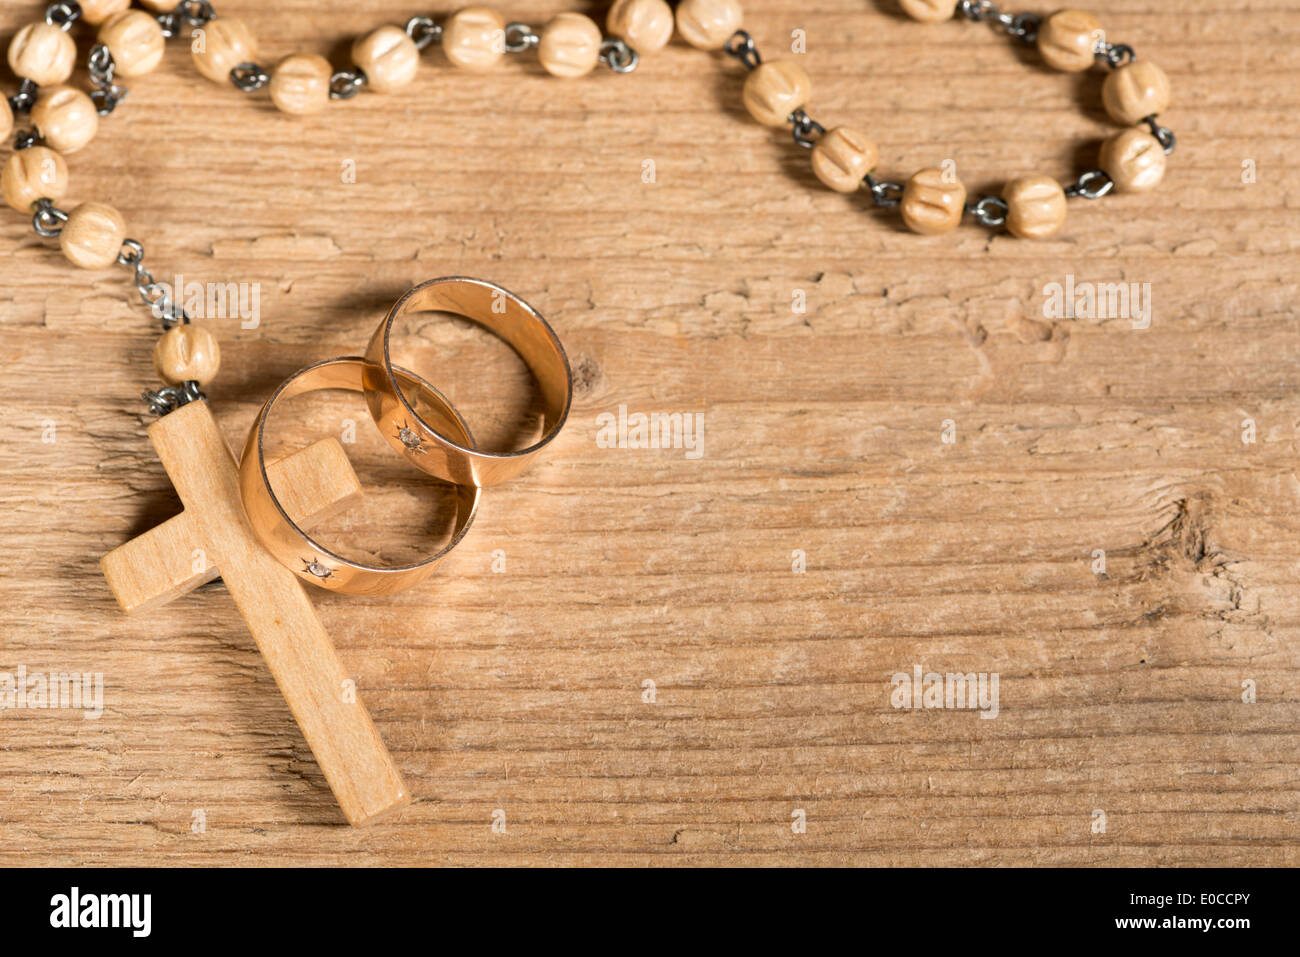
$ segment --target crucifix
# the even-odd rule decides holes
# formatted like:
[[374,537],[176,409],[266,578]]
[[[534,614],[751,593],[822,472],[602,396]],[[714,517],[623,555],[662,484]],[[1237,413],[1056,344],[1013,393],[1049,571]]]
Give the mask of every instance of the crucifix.
[[[205,401],[193,401],[160,418],[148,428],[149,436],[183,504],[185,511],[106,554],[100,562],[117,602],[130,614],[158,607],[218,577],[222,577],[349,823],[358,826],[407,805],[411,799],[398,769],[356,694],[335,650],[298,578],[263,549],[248,526],[241,503],[236,462]],[[360,495],[360,486],[340,443],[325,438],[267,468],[284,508],[296,522],[320,518]]]

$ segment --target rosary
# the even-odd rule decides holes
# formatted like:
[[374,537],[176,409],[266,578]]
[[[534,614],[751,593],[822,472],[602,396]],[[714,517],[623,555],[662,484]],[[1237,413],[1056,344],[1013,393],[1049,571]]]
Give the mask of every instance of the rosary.
[[[1151,190],[1161,181],[1176,137],[1157,120],[1171,98],[1167,75],[1124,44],[1111,44],[1096,17],[1076,9],[1047,15],[1002,13],[988,0],[899,0],[904,14],[927,24],[964,16],[1037,48],[1048,67],[1073,73],[1104,66],[1103,105],[1121,130],[1103,141],[1096,166],[1065,186],[1049,175],[1019,175],[998,194],[971,199],[950,165],[921,169],[903,183],[875,177],[878,148],[864,132],[849,126],[826,128],[807,113],[812,83],[795,59],[764,61],[744,24],[737,0],[614,0],[604,30],[582,13],[560,13],[538,30],[487,7],[466,7],[439,23],[427,15],[380,27],[352,44],[350,68],[337,71],[321,56],[295,53],[268,70],[258,63],[258,41],[243,20],[217,16],[209,0],[119,0],[69,0],[49,5],[43,20],[20,28],[8,47],[8,64],[20,82],[16,94],[0,100],[0,140],[14,135],[14,151],[0,171],[0,190],[9,206],[29,216],[38,236],[55,239],[72,265],[95,271],[122,265],[163,329],[152,358],[163,385],[142,394],[156,420],[147,429],[185,511],[105,555],[100,564],[115,597],[126,612],[150,610],[220,577],[233,597],[348,821],[367,823],[410,803],[409,791],[348,678],[302,584],[347,594],[387,595],[423,582],[470,528],[483,490],[517,476],[561,430],[569,412],[574,384],[565,351],[547,321],[519,297],[486,280],[463,277],[429,279],[405,293],[379,325],[362,355],[317,361],[284,381],[261,408],[236,462],[208,407],[202,389],[219,371],[221,349],[212,331],[195,324],[146,266],[144,245],[129,237],[122,213],[98,201],[60,209],[70,182],[65,156],[85,147],[129,92],[119,81],[145,75],[160,66],[168,39],[188,32],[194,64],[205,78],[250,94],[266,89],[275,108],[292,115],[310,115],[366,91],[391,94],[414,80],[424,51],[437,42],[452,66],[472,73],[490,70],[505,56],[534,51],[543,70],[561,79],[584,76],[600,65],[625,75],[677,34],[690,46],[731,56],[747,70],[742,97],[747,112],[762,125],[788,128],[822,184],[843,194],[865,189],[877,207],[897,209],[908,229],[926,236],[948,232],[968,215],[980,225],[1025,238],[1049,238],[1063,227],[1069,200]],[[329,438],[268,463],[263,442],[270,413],[289,398],[326,388],[361,392],[373,420],[393,449],[415,467],[452,484],[458,500],[455,527],[441,551],[415,564],[383,566],[352,561],[318,544],[304,528],[361,493],[343,446]],[[543,413],[531,445],[504,453],[480,450],[462,416],[430,382],[392,362],[393,327],[405,316],[429,310],[459,314],[489,329],[515,350],[539,384]],[[90,93],[68,84],[78,57],[71,31],[81,23],[97,30],[88,58]],[[25,115],[32,126],[14,133],[15,118]]]

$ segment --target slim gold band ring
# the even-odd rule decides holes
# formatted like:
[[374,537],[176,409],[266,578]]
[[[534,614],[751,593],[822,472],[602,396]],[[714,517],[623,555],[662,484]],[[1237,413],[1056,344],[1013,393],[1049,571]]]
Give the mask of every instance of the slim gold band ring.
[[[378,595],[395,593],[422,582],[466,534],[475,516],[481,493],[478,487],[456,485],[457,517],[450,541],[436,554],[416,564],[397,566],[373,566],[349,560],[321,546],[291,520],[270,486],[264,453],[264,431],[270,413],[278,402],[309,392],[327,389],[362,391],[365,372],[374,368],[360,357],[341,357],[320,362],[302,369],[283,382],[262,408],[249,432],[240,465],[241,499],[250,524],[260,542],[280,562],[303,579],[328,590],[349,594]],[[395,369],[390,372],[413,397],[412,407],[469,449],[475,445],[471,433],[452,405],[431,384],[404,369]],[[399,427],[392,416],[374,418],[386,436]]]
[[[486,281],[465,277],[432,279],[413,287],[397,301],[372,337],[367,350],[364,389],[372,417],[380,424],[391,445],[419,469],[456,484],[480,487],[499,484],[520,473],[543,447],[558,435],[569,412],[572,396],[572,376],[565,351],[547,322],[534,309],[507,290]],[[394,323],[408,313],[433,310],[450,312],[469,318],[495,333],[516,351],[538,382],[544,405],[541,439],[526,448],[507,452],[482,452],[452,433],[424,420],[405,394],[391,361],[390,341]],[[384,423],[398,422],[396,430],[386,427]]]

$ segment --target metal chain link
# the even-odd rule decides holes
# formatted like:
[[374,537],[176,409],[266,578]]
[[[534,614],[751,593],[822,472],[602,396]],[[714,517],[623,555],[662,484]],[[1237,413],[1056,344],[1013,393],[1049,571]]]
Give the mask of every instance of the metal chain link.
[[970,214],[982,225],[992,228],[997,228],[1005,225],[1009,207],[1007,202],[999,196],[987,195],[972,203],[967,201],[964,208],[966,213]]
[[981,21],[988,20],[998,15],[997,7],[989,0],[959,0],[956,11],[972,21]]
[[162,33],[164,39],[172,39],[179,36],[182,18],[178,10],[170,12],[158,14],[156,18]]
[[1041,24],[1041,17],[1034,13],[1011,14],[1000,12],[997,6],[990,0],[962,0],[958,3],[957,11],[969,20],[976,22],[988,22],[996,29],[1012,37],[1031,44],[1036,42],[1037,34]]
[[34,105],[38,95],[39,87],[34,81],[28,78],[23,78],[20,82],[19,89],[8,101],[12,112],[17,115],[29,112]]
[[870,190],[874,204],[879,207],[890,208],[900,206],[904,186],[900,183],[878,180],[869,174],[863,178],[863,184]]
[[217,17],[209,0],[185,0],[170,12],[159,14],[156,18],[165,38],[169,39],[180,35],[182,25],[193,27],[202,27]]
[[1148,126],[1152,135],[1160,144],[1165,154],[1172,154],[1176,147],[1177,139],[1172,130],[1159,124],[1158,119],[1154,114],[1141,120]]
[[607,66],[614,72],[620,74],[629,73],[636,69],[639,62],[639,54],[623,40],[618,38],[609,37],[604,39],[600,48],[599,61]]
[[66,32],[70,30],[73,24],[82,18],[83,12],[80,4],[74,0],[67,0],[67,2],[57,2],[50,5],[46,10],[44,17],[46,23],[57,27]]
[[164,287],[159,284],[144,263],[145,252],[142,244],[136,240],[128,238],[123,243],[117,258],[117,263],[132,270],[134,282],[143,302],[153,310],[155,317],[160,319],[165,330],[179,324],[187,324],[191,321],[185,310],[177,305]]
[[216,14],[210,0],[185,0],[178,8],[178,12],[182,13],[188,25],[196,27],[204,26],[216,18]]
[[1095,169],[1084,172],[1074,184],[1069,185],[1065,189],[1066,197],[1078,197],[1086,199],[1097,199],[1108,194],[1114,187],[1114,182],[1107,172],[1100,169]]
[[350,70],[344,70],[336,72],[331,76],[329,98],[336,100],[348,100],[359,94],[368,81],[364,72],[358,68]]
[[506,25],[504,35],[504,51],[510,53],[521,53],[540,43],[540,37],[529,25],[519,22],[511,22]]
[[99,43],[92,47],[88,59],[88,69],[91,81],[95,88],[90,95],[99,116],[106,116],[112,113],[120,102],[128,96],[129,90],[115,82],[115,74],[116,66],[110,50],[105,44]]
[[413,16],[406,23],[404,28],[407,35],[415,41],[418,50],[423,50],[435,42],[440,42],[444,29],[430,16]]
[[1126,44],[1112,44],[1102,38],[1098,43],[1095,50],[1095,56],[1113,69],[1118,68],[1134,61],[1137,57],[1136,53],[1132,47]]
[[63,226],[69,218],[66,212],[54,206],[53,201],[47,198],[41,198],[33,204],[34,213],[32,221],[33,229],[41,236],[47,238],[55,238],[61,234]]
[[751,71],[762,63],[762,59],[750,34],[743,30],[737,30],[728,40],[723,48],[725,53],[742,62],[745,67]]
[[140,397],[148,404],[150,413],[157,416],[164,416],[186,404],[206,398],[197,381],[188,380],[177,386],[168,386],[158,390],[144,390]]
[[270,84],[270,74],[261,66],[252,62],[246,62],[238,65],[232,69],[229,75],[234,86],[241,91],[248,93],[255,92]]
[[803,108],[799,108],[792,113],[788,119],[792,124],[792,133],[795,143],[801,147],[811,150],[819,137],[825,133],[825,128],[809,116]]

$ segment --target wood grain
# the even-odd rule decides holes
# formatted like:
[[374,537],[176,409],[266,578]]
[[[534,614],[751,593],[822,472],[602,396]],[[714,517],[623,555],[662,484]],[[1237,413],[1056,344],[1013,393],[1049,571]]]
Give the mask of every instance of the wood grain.
[[[547,315],[569,351],[579,387],[569,425],[540,465],[485,499],[474,529],[426,587],[385,600],[316,596],[316,607],[416,798],[396,823],[348,829],[227,592],[214,583],[146,620],[121,616],[97,571],[97,557],[178,510],[141,415],[156,330],[123,273],[78,274],[17,215],[0,216],[3,456],[0,460],[0,671],[102,671],[105,714],[94,722],[66,709],[2,711],[0,862],[8,864],[1300,864],[1300,620],[1297,499],[1297,91],[1300,87],[1300,12],[1279,4],[1243,9],[1197,0],[1093,6],[1108,31],[1169,73],[1178,146],[1159,190],[1072,205],[1059,235],[1035,244],[966,225],[940,237],[916,237],[864,198],[825,190],[787,132],[754,125],[741,105],[742,67],[675,41],[628,76],[559,81],[522,56],[479,76],[454,71],[431,49],[411,86],[300,118],[202,79],[176,45],[72,162],[68,202],[105,201],[121,209],[159,279],[260,283],[260,324],[213,317],[224,358],[210,401],[228,438],[237,441],[272,387],[307,362],[358,351],[393,300],[417,280],[462,273],[500,282]],[[1109,131],[1097,74],[1062,76],[976,24],[916,25],[886,2],[747,3],[759,49],[777,57],[805,30],[814,119],[859,127],[881,147],[880,172],[897,181],[951,158],[975,196],[1036,171],[1067,180],[1088,168]],[[357,549],[418,546],[435,503],[367,429],[363,407],[312,403],[280,432],[288,450],[356,424],[351,456],[367,495],[331,528]],[[431,316],[407,336],[413,367],[446,390],[484,441],[504,441],[531,400],[519,362],[466,326]],[[223,0],[218,10],[248,20],[269,63],[298,50],[344,62],[352,37],[419,11],[387,3]],[[891,708],[890,675],[925,670],[1000,674],[1000,714]],[[628,411],[704,414],[703,452],[600,447],[597,415]],[[1150,283],[1151,323],[1045,315],[1046,286],[1076,281]],[[506,18],[541,25],[563,2],[503,5]],[[40,11],[19,2],[0,11],[4,38]]]

